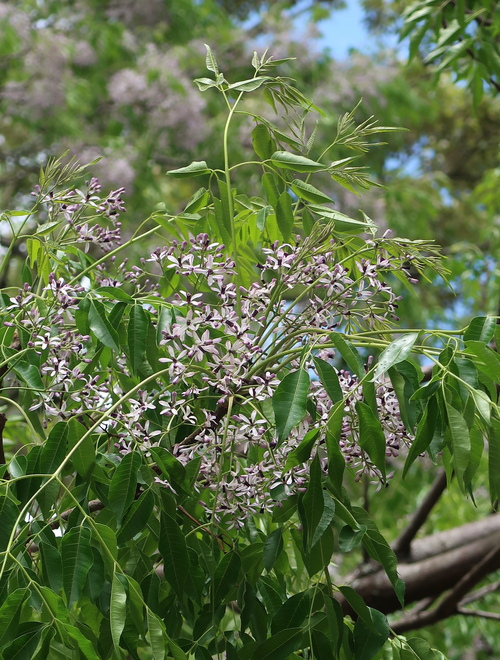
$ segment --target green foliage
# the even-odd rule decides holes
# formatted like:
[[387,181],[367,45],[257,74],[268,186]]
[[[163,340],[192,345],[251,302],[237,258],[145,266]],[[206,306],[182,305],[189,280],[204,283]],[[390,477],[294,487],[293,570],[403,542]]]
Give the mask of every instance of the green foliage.
[[[205,59],[210,78],[197,79],[200,90],[220,94],[228,110],[222,137],[223,167],[197,161],[168,173],[174,179],[203,177],[203,184],[178,213],[154,212],[124,244],[118,242],[117,216],[124,211],[121,188],[104,197],[92,177],[83,192],[72,184],[83,170],[53,160],[42,171],[32,209],[8,216],[13,236],[1,268],[7,270],[14,247],[30,242],[19,292],[9,287],[1,291],[1,363],[6,423],[2,438],[9,443],[1,486],[0,651],[3,657],[136,658],[292,658],[296,657],[370,660],[379,657],[440,658],[424,641],[391,636],[386,615],[366,605],[360,595],[331,570],[333,555],[340,549],[347,561],[358,545],[382,568],[402,605],[405,594],[394,551],[360,502],[353,478],[388,483],[388,452],[394,439],[410,448],[404,472],[425,449],[435,459],[440,451],[464,494],[472,494],[486,436],[491,442],[488,458],[492,499],[498,497],[497,479],[499,414],[495,386],[499,356],[487,345],[494,331],[490,318],[474,319],[465,330],[404,329],[396,326],[397,297],[386,280],[412,281],[411,273],[445,275],[436,246],[428,242],[389,238],[366,217],[352,218],[328,207],[329,195],[321,189],[324,174],[348,190],[371,185],[339,152],[345,148],[364,153],[379,130],[371,117],[357,125],[352,111],[339,118],[336,135],[317,160],[309,157],[311,142],[305,119],[309,113],[324,114],[287,79],[275,75],[276,60],[254,54],[254,77],[231,83],[225,78],[210,47]],[[258,160],[233,163],[229,146],[237,116],[253,120],[253,144]],[[138,266],[117,265],[130,247],[154,235],[159,247]],[[273,109],[284,106],[288,121],[264,119],[252,103],[254,91]],[[258,195],[235,184],[234,173],[240,166],[256,171]],[[419,356],[435,364],[431,382],[423,388]],[[342,612],[342,596],[357,616],[356,622]]]

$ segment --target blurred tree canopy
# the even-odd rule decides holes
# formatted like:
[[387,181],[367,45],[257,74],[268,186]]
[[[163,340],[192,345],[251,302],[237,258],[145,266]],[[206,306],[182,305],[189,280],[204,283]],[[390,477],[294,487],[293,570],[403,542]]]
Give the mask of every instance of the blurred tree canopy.
[[[345,61],[337,61],[317,45],[317,20],[343,4],[338,2],[245,2],[149,0],[145,2],[80,0],[66,3],[27,0],[0,3],[0,154],[1,206],[7,207],[35,181],[41,164],[67,150],[83,162],[101,158],[93,170],[107,188],[125,186],[129,210],[125,222],[135,227],[158,202],[174,213],[191,190],[191,182],[171,183],[164,172],[202,154],[216,166],[223,161],[212,135],[221,126],[223,109],[216,95],[201,95],[191,80],[203,74],[204,42],[214,44],[221,61],[231,61],[234,75],[246,76],[250,51],[268,48],[273,57],[297,57],[282,67],[283,75],[290,76],[326,110],[339,116],[364,99],[355,116],[361,121],[373,114],[382,124],[403,126],[408,132],[389,135],[386,145],[370,151],[371,176],[389,189],[365,192],[362,205],[376,222],[410,238],[434,238],[450,257],[451,281],[460,300],[439,282],[423,291],[424,308],[406,310],[409,326],[428,316],[466,315],[496,310],[500,280],[490,258],[499,244],[495,219],[499,204],[496,188],[500,126],[500,111],[494,84],[487,87],[490,93],[479,99],[477,75],[485,81],[485,69],[495,78],[495,49],[488,46],[495,39],[496,3],[488,3],[477,13],[475,3],[445,2],[445,20],[459,26],[444,43],[436,22],[441,4],[431,0],[409,6],[393,1],[367,0],[364,5],[371,29],[401,31],[410,38],[412,62],[409,69],[399,53],[380,50],[372,56],[354,51]],[[330,182],[337,205],[354,214],[361,205],[358,196]],[[475,53],[487,59],[481,65],[463,49],[450,61],[447,48],[473,38]],[[474,109],[470,92],[453,82],[448,70],[465,75],[476,92]],[[436,62],[444,73],[436,83]],[[233,150],[240,149],[240,140],[234,139]],[[436,53],[443,43],[447,54]],[[336,130],[333,123],[322,131]]]

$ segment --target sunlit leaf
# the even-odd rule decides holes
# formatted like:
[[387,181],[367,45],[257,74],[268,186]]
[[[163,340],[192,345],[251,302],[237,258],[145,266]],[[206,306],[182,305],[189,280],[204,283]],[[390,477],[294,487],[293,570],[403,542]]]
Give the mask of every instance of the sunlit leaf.
[[474,317],[465,332],[463,337],[464,341],[478,341],[488,344],[494,336],[497,323],[496,319],[493,317]]
[[333,199],[310,184],[298,179],[294,179],[291,184],[291,189],[298,197],[307,201],[319,204],[324,203],[333,203]]
[[110,627],[112,640],[115,651],[119,654],[121,636],[125,626],[126,618],[126,611],[127,595],[126,590],[122,582],[122,577],[115,573],[112,582],[110,605]]
[[282,169],[291,170],[297,172],[312,172],[320,170],[325,170],[326,166],[322,164],[305,157],[285,151],[277,151],[270,157],[273,164]]
[[377,380],[394,365],[403,361],[407,358],[419,336],[420,332],[414,332],[401,335],[395,340],[381,353],[373,375],[373,381]]
[[180,168],[168,171],[166,175],[176,178],[186,178],[193,177],[210,174],[211,172],[207,165],[206,161],[194,161],[187,166]]

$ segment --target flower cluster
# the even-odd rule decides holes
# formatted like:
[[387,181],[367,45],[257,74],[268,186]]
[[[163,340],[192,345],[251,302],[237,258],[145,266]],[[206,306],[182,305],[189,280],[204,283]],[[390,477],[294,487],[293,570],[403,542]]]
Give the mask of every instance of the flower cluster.
[[[382,277],[402,265],[380,249],[372,261],[360,254],[351,273],[339,259],[336,242],[319,235],[293,244],[277,244],[262,250],[261,278],[246,286],[237,286],[235,263],[222,244],[211,243],[207,234],[200,235],[156,250],[142,264],[127,271],[125,261],[119,268],[115,279],[108,276],[102,264],[96,272],[97,283],[112,290],[132,281],[137,295],[146,281],[151,294],[143,310],[157,339],[154,359],[145,355],[145,374],[151,374],[155,382],[128,395],[127,385],[135,375],[127,353],[117,352],[112,359],[125,380],[115,379],[105,363],[99,361],[102,348],[96,340],[106,340],[106,316],[114,306],[82,286],[51,274],[39,297],[27,286],[12,299],[5,324],[19,326],[29,335],[26,345],[38,358],[45,389],[32,395],[30,410],[40,410],[45,424],[56,418],[87,415],[89,424],[97,424],[121,456],[137,447],[152,461],[152,447],[166,446],[183,466],[195,459],[200,460],[197,488],[208,512],[231,519],[234,525],[246,513],[273,509],[279,496],[301,492],[308,484],[308,461],[289,466],[286,461],[308,432],[317,431],[312,458],[317,452],[326,471],[325,435],[333,404],[315,371],[314,356],[330,361],[336,357],[330,334],[346,327],[368,329],[392,322],[398,299]],[[285,374],[304,366],[312,377],[307,416],[279,443],[268,405]],[[344,401],[344,418],[339,445],[347,463],[357,472],[379,479],[381,475],[360,446],[356,402],[363,398],[358,378],[340,369],[337,374]],[[401,420],[396,396],[387,385],[379,382],[376,397],[386,441],[388,457],[396,455],[400,447],[412,441]],[[70,221],[79,210],[79,201],[111,217],[121,210],[121,189],[101,200],[99,183],[92,178],[85,194],[77,190],[56,201]],[[163,298],[157,289],[159,279],[173,275],[185,282],[170,299]],[[124,334],[132,322],[125,313]],[[171,487],[167,479],[157,476],[157,481]]]
[[[121,187],[112,191],[105,197],[101,197],[101,185],[96,177],[92,177],[86,184],[87,190],[83,191],[77,188],[73,190],[67,190],[59,193],[51,191],[47,194],[41,191],[40,186],[36,185],[32,195],[47,204],[52,217],[55,221],[64,219],[69,227],[74,230],[77,242],[85,242],[87,252],[91,244],[98,246],[103,252],[108,252],[121,243],[121,223],[117,221],[118,217],[126,211],[123,199],[125,189]],[[111,228],[96,223],[96,216],[105,218],[111,224]]]

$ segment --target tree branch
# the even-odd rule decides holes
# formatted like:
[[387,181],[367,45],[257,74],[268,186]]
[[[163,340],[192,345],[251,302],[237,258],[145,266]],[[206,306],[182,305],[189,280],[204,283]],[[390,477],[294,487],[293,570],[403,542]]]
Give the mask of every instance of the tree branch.
[[[420,559],[411,563],[400,563],[398,569],[399,575],[406,584],[406,604],[429,599],[435,599],[456,586],[473,568],[479,565],[486,556],[500,547],[500,515],[494,515],[482,521],[484,529],[480,529],[477,523],[472,523],[414,541],[410,557],[412,561],[416,555]],[[373,607],[387,614],[398,611],[401,607],[391,583],[383,569],[373,574],[355,578],[349,583],[365,601],[368,606]],[[339,596],[339,601],[343,608],[345,614],[354,614],[346,600]],[[488,567],[488,572],[500,567],[500,556],[492,560],[493,568]],[[421,604],[427,608],[431,602]],[[413,615],[412,622],[417,618]]]
[[500,614],[486,611],[478,610],[471,610],[461,607],[457,607],[457,613],[467,616],[473,616],[488,619],[496,620],[500,621]]
[[469,594],[469,595],[462,599],[461,606],[478,600],[489,594],[499,590],[500,588],[500,580],[485,586]]
[[442,468],[421,504],[413,514],[411,519],[406,528],[392,546],[394,551],[399,558],[407,557],[410,553],[410,547],[412,542],[420,529],[427,519],[431,510],[435,505],[446,488],[447,483],[445,470]]
[[500,568],[500,539],[497,535],[494,545],[487,554],[483,554],[483,558],[477,563],[473,564],[469,571],[460,579],[434,610],[419,613],[405,617],[391,625],[392,630],[397,634],[401,634],[407,631],[430,625],[459,613],[459,603],[468,591],[476,584],[492,571]]

